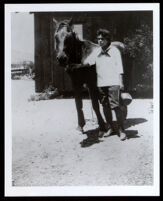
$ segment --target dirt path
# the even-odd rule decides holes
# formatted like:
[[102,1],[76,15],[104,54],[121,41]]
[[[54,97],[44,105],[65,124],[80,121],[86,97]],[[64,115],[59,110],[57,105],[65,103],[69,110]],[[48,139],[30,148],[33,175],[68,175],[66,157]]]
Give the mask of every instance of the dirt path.
[[[13,158],[13,185],[18,186],[56,186],[65,185],[69,186],[74,185],[124,185],[152,185],[153,181],[153,114],[151,110],[152,100],[135,100],[128,106],[128,117],[125,124],[127,131],[128,140],[121,142],[118,136],[114,135],[102,139],[98,139],[96,130],[90,133],[84,134],[79,134],[75,129],[77,124],[75,104],[73,99],[58,99],[34,102],[27,102],[30,95],[34,93],[34,81],[25,80],[12,81],[12,98],[13,146],[12,150]],[[84,111],[87,124],[84,131],[97,128],[97,122],[92,118],[90,104],[90,100],[84,100]]]

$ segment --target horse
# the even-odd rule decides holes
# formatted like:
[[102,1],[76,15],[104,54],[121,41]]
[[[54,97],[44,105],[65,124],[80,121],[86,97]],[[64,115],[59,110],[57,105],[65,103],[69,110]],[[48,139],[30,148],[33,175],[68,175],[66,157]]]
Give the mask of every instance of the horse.
[[99,46],[91,41],[85,40],[80,40],[76,33],[73,30],[72,19],[68,20],[65,20],[58,22],[53,18],[56,28],[54,35],[55,45],[56,57],[60,65],[64,67],[68,73],[71,79],[73,88],[74,90],[74,94],[77,112],[78,120],[78,125],[77,129],[83,132],[83,128],[85,124],[85,120],[83,110],[82,94],[83,84],[87,85],[92,103],[93,108],[96,115],[100,131],[106,131],[106,124],[100,112],[98,95],[97,82],[97,77],[96,72],[95,65],[89,65],[87,60],[91,60],[91,53],[96,50]]

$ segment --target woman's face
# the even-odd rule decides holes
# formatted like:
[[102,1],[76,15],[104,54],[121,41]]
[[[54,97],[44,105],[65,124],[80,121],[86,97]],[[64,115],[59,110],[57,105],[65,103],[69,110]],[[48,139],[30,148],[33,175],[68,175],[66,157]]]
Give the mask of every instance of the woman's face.
[[98,44],[103,48],[108,47],[110,45],[110,41],[109,41],[101,35],[99,35],[97,36]]

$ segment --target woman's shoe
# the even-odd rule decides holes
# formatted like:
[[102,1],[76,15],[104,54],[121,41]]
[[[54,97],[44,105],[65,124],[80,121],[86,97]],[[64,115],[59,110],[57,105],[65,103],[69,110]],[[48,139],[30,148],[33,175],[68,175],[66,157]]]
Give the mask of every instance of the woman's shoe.
[[125,134],[123,130],[123,132],[121,131],[119,132],[120,140],[122,141],[126,140],[127,136],[126,137],[126,132]]
[[112,128],[108,128],[110,129],[105,133],[104,133],[103,137],[108,137],[114,132]]

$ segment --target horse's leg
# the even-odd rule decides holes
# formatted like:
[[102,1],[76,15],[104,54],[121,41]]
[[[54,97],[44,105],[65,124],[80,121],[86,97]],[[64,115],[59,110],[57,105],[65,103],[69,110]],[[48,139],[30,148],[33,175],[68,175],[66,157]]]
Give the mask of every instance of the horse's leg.
[[75,102],[77,111],[78,121],[78,126],[82,129],[84,127],[85,123],[84,115],[83,111],[83,107],[82,94],[82,89],[77,87],[74,88],[75,96]]
[[105,123],[102,116],[100,112],[98,97],[98,91],[97,87],[92,86],[94,87],[87,86],[89,87],[89,91],[92,103],[93,108],[95,112],[98,122],[100,130],[102,131],[106,131],[105,124]]
[[71,79],[74,91],[75,101],[77,111],[78,123],[78,130],[82,131],[85,124],[85,122],[83,110],[82,92],[82,83],[83,85],[80,73],[77,71],[73,71],[75,72],[69,73],[69,75]]

